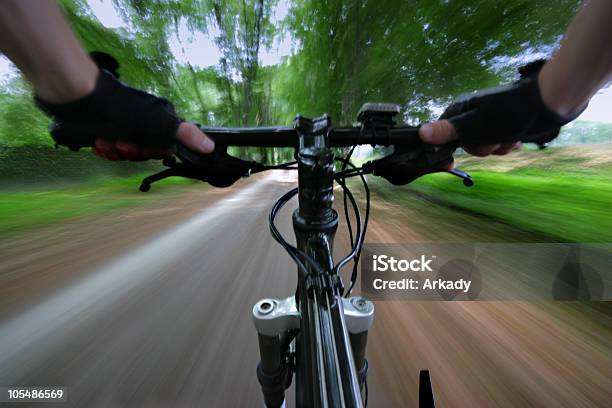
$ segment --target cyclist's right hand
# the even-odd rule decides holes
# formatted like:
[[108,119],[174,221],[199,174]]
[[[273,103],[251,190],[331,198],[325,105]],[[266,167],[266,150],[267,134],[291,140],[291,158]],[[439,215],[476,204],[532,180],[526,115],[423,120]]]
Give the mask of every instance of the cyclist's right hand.
[[116,69],[118,65],[112,57],[105,54],[108,58],[101,63],[96,60],[100,69],[94,89],[86,95],[68,103],[53,103],[36,96],[35,101],[42,110],[53,118],[54,122],[51,133],[57,144],[63,145],[75,149],[82,147],[94,147],[97,154],[112,160],[145,160],[151,158],[161,158],[172,154],[175,142],[178,140],[196,153],[211,153],[215,143],[196,126],[179,119],[172,104],[167,100],[127,86],[118,81]]
[[490,154],[505,154],[519,147],[521,140],[543,144],[552,141],[558,134],[560,127],[576,118],[586,106],[567,116],[561,116],[547,107],[543,102],[538,83],[538,70],[509,85],[488,89],[460,99],[448,107],[437,122],[426,124],[420,128],[420,136],[423,141],[433,144],[443,144],[458,140],[465,150],[477,156],[484,156]]
[[[100,156],[112,160],[122,160],[139,161],[151,159],[161,159],[171,155],[175,152],[173,148],[164,148],[149,146],[143,146],[123,140],[114,141],[103,138],[96,138],[95,143],[94,152]],[[201,131],[195,124],[188,122],[181,122],[175,134],[175,138],[191,150],[195,152],[204,154],[211,153],[214,149],[214,142]]]

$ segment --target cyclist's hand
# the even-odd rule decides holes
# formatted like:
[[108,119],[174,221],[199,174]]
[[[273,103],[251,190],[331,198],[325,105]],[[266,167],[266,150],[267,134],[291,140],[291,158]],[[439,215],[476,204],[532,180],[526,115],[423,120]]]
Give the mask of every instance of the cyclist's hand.
[[576,118],[586,106],[567,116],[562,116],[549,109],[543,102],[538,83],[538,73],[544,61],[538,61],[520,69],[522,78],[515,83],[482,91],[462,98],[448,107],[437,122],[422,125],[419,136],[426,142],[434,144],[443,144],[458,140],[465,150],[477,156],[485,156],[491,154],[506,154],[520,147],[520,141],[534,142],[543,144],[552,140],[558,135],[560,127]]
[[[123,141],[118,141],[114,142],[110,140],[102,138],[96,138],[94,152],[100,156],[112,160],[120,160],[141,161],[151,159],[160,159],[170,155],[174,152],[172,148],[147,147],[141,147],[135,144]],[[208,137],[194,124],[187,122],[181,122],[176,133],[176,139],[180,141],[192,151],[205,154],[214,151],[214,142]]]
[[[442,119],[435,122],[423,125],[419,130],[419,134],[422,140],[428,143],[435,144],[444,144],[452,142],[458,139],[457,131],[451,122],[446,119]],[[513,143],[501,143],[474,145],[462,145],[462,148],[467,152],[475,156],[484,157],[492,154],[497,155],[504,155],[521,148],[521,142],[515,142]]]
[[176,113],[172,104],[167,100],[127,86],[118,81],[117,63],[110,55],[104,54],[104,59],[91,55],[100,69],[95,87],[90,93],[71,102],[63,103],[50,103],[36,96],[35,101],[42,110],[54,118],[54,126],[51,133],[56,143],[75,149],[82,147],[94,147],[97,154],[112,160],[145,160],[151,158],[160,158],[170,155],[177,139],[196,153],[211,153],[214,148],[214,142],[200,131],[195,125],[180,120]]

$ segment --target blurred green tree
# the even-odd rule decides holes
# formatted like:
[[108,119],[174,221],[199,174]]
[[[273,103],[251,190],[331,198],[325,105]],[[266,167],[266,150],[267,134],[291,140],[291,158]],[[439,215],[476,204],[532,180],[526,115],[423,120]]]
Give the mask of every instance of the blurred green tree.
[[417,121],[430,119],[433,113],[432,107],[444,105],[456,94],[494,85],[511,77],[522,60],[533,59],[551,52],[580,3],[576,0],[539,1],[521,0],[494,2],[483,0],[363,0],[306,0],[293,2],[286,25],[301,48],[282,68],[276,97],[285,102],[287,110],[313,114],[326,111],[343,124],[353,120],[360,105],[367,101],[386,101],[402,103],[406,120]]
[[[128,84],[166,97],[175,104],[180,115],[203,124],[243,126],[289,123],[296,113],[312,116],[326,112],[332,115],[336,124],[351,124],[360,105],[367,101],[387,101],[401,103],[405,121],[414,122],[430,119],[457,94],[493,85],[512,78],[517,66],[523,61],[550,54],[579,4],[579,0],[511,0],[500,2],[481,0],[288,0],[289,11],[284,21],[274,21],[272,16],[280,0],[113,0],[113,4],[126,24],[120,29],[107,29],[95,17],[86,0],[60,0],[67,18],[86,49],[107,51],[119,60],[122,79]],[[44,117],[31,104],[27,85],[18,77],[0,85],[0,142],[5,145],[47,143]],[[221,59],[206,69],[175,60],[170,44],[184,25],[191,35],[209,35],[220,50]],[[261,53],[283,36],[293,41],[293,54],[274,66],[261,66]]]

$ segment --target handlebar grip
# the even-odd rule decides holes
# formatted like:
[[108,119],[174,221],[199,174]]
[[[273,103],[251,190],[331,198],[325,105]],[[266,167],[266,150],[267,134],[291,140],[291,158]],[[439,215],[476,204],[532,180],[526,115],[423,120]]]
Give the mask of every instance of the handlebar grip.
[[521,143],[532,143],[537,145],[541,149],[545,148],[547,144],[555,139],[558,135],[560,131],[560,128],[557,128],[533,135],[529,135],[521,139]]
[[100,136],[100,132],[96,129],[95,133],[90,126],[83,125],[72,123],[64,123],[55,121],[49,126],[49,131],[56,144],[67,147],[73,151],[77,151],[83,147],[95,147],[96,138]]

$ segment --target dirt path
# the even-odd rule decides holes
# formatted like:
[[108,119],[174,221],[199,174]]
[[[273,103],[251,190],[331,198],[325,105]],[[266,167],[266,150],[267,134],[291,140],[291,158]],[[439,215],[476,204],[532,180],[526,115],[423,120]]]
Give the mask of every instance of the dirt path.
[[[129,251],[168,228],[191,217],[199,211],[211,205],[223,197],[236,191],[237,187],[226,189],[212,189],[206,188],[183,190],[179,193],[168,196],[157,196],[155,201],[147,202],[145,206],[112,212],[98,217],[91,216],[67,220],[62,223],[24,233],[16,237],[0,239],[0,251],[2,258],[0,265],[0,318],[32,302],[50,292],[65,285],[72,280],[113,258]],[[149,198],[143,195],[143,202]]]
[[[531,303],[523,302],[415,302],[385,301],[376,303],[376,321],[370,336],[371,387],[384,393],[372,392],[372,406],[417,407],[418,371],[426,367],[430,370],[437,401],[443,407],[525,407],[606,407],[612,399],[612,303],[550,302]],[[388,203],[375,207],[369,243],[428,242],[427,238],[398,220],[420,215]],[[438,225],[440,240],[472,239],[458,231]],[[484,240],[501,231],[497,225],[488,232],[480,230],[480,238]],[[473,222],[462,215],[464,224]]]

